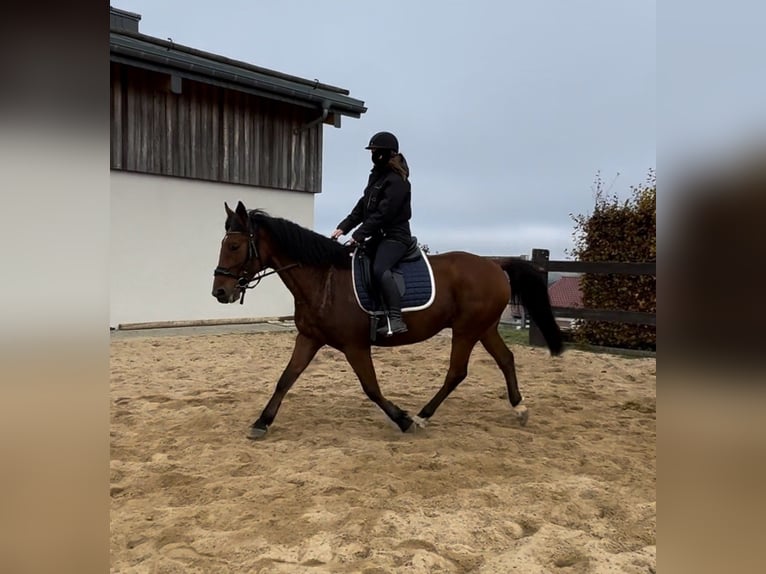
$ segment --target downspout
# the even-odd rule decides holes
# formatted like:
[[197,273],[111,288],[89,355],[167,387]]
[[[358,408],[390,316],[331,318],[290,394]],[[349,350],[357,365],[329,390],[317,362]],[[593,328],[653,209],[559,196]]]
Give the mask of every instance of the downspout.
[[320,123],[324,122],[327,118],[329,114],[330,108],[331,103],[325,100],[321,103],[322,111],[321,115],[308,123],[294,129],[292,133],[296,134],[309,129]]

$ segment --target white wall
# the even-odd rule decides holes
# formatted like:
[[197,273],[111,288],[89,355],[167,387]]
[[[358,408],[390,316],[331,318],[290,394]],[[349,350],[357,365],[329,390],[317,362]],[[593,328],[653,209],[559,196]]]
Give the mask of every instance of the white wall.
[[225,200],[233,210],[240,199],[248,209],[260,208],[275,216],[284,217],[309,228],[313,228],[314,194],[282,191],[167,177],[111,171],[110,327],[124,323],[231,318],[250,318],[292,315],[294,310],[292,297],[277,276],[266,277],[256,289],[248,291],[244,304],[222,305],[212,297],[213,270],[217,265],[220,242],[224,234]]

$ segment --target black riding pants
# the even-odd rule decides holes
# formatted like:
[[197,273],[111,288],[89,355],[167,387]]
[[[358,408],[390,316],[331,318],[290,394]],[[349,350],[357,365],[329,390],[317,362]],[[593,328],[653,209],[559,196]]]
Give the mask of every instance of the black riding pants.
[[373,274],[378,286],[385,272],[389,271],[406,253],[408,246],[399,241],[387,239],[382,241],[377,248],[373,266]]

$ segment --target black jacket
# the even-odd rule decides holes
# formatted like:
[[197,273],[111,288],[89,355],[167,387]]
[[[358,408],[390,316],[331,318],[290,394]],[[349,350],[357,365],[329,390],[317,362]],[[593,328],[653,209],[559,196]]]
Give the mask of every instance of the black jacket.
[[408,245],[412,239],[409,222],[411,215],[411,186],[408,179],[409,171],[406,161],[401,154],[396,154],[385,168],[373,168],[363,194],[349,215],[337,226],[345,234],[361,223],[360,227],[351,235],[354,240],[361,242],[371,237],[374,241],[385,238],[397,240]]

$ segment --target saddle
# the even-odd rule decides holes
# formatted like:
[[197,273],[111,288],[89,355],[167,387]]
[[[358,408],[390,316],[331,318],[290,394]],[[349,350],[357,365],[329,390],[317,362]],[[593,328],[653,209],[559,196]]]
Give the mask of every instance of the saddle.
[[[432,269],[427,256],[418,246],[417,238],[413,237],[411,243],[402,258],[392,267],[391,271],[401,296],[402,314],[429,308],[435,297],[435,286]],[[376,331],[379,318],[385,316],[384,307],[377,289],[372,280],[372,259],[363,245],[356,247],[352,255],[352,280],[357,303],[371,318],[371,340],[376,340]]]

